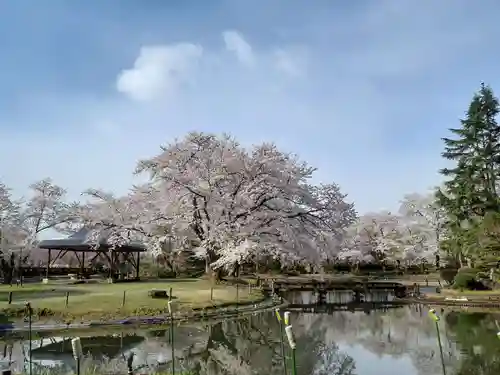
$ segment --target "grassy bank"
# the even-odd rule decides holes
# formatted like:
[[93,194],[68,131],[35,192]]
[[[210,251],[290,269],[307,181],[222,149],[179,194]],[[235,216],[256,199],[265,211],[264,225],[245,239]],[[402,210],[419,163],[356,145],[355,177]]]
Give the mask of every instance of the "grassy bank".
[[446,288],[447,289],[442,289],[442,293],[440,294],[447,296],[463,296],[480,297],[484,297],[495,296],[500,297],[500,291],[499,289],[491,290],[477,290],[479,291],[471,290],[462,290],[464,291],[459,290]]
[[[247,287],[240,287],[238,293],[235,286],[223,285],[215,285],[211,291],[212,285],[211,281],[200,279],[174,279],[166,281],[106,284],[57,285],[29,284],[22,286],[0,286],[0,314],[8,318],[22,318],[25,314],[25,303],[29,301],[33,308],[34,320],[69,321],[77,322],[84,321],[104,321],[118,318],[134,316],[156,316],[165,314],[167,305],[167,299],[154,299],[148,296],[148,292],[153,289],[167,290],[173,288],[173,300],[178,311],[185,312],[195,309],[204,308],[211,308],[238,302],[243,303],[256,300],[262,298],[261,292],[255,289],[250,292]],[[12,294],[12,303],[8,304],[10,291]]]
[[481,291],[477,291],[463,290],[463,291],[452,289],[445,288],[441,290],[441,293],[426,293],[425,296],[430,299],[460,298],[464,297],[472,301],[491,301],[493,300],[497,302],[500,300],[500,290],[497,289],[493,290]]
[[[60,370],[56,369],[42,368],[44,369],[36,369],[36,375],[67,375],[67,371]],[[81,375],[109,375],[110,371],[102,370],[98,368],[92,369],[81,369]],[[136,373],[147,375],[172,375],[172,372],[168,371],[156,371],[148,369],[144,369]],[[195,373],[190,371],[176,370],[175,375],[195,375]],[[29,372],[20,372],[19,375],[29,375]],[[118,373],[126,373],[126,370],[120,369],[122,371],[115,371]]]

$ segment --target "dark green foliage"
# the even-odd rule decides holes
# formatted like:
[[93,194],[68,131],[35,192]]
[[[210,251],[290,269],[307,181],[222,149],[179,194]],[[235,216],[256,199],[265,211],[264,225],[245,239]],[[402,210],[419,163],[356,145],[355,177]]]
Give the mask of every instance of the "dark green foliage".
[[141,267],[140,271],[141,273],[140,278],[172,278],[199,277],[205,273],[205,263],[203,259],[199,259],[193,256],[186,250],[183,255],[178,255],[175,259],[170,259],[167,257],[159,257],[155,260],[148,256],[141,257]]
[[495,314],[490,314],[466,311],[452,311],[445,315],[446,330],[449,338],[452,342],[459,342],[461,354],[460,359],[457,364],[457,369],[451,374],[456,375],[487,375],[500,374],[500,350],[499,341],[497,337],[497,324]]
[[14,280],[15,273],[16,269],[15,263],[15,256],[13,253],[9,255],[0,253],[0,273],[2,277],[4,285],[5,284],[11,284]]
[[454,289],[470,289],[470,288],[475,281],[475,273],[469,272],[458,272],[454,279],[453,286]]

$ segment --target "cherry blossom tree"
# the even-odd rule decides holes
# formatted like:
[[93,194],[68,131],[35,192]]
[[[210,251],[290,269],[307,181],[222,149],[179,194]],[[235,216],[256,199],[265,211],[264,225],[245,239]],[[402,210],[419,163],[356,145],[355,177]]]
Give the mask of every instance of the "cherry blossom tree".
[[76,202],[68,204],[65,200],[67,191],[54,183],[50,178],[46,178],[29,185],[30,193],[25,201],[21,215],[23,222],[23,229],[27,232],[32,245],[36,245],[40,233],[50,229],[57,231],[66,231],[68,226],[78,219],[73,213],[76,206],[80,205]]
[[191,133],[182,141],[169,145],[155,158],[141,162],[138,171],[150,171],[153,184],[160,186],[164,191],[176,193],[179,204],[175,213],[176,217],[191,227],[200,243],[199,250],[214,267],[224,266],[247,259],[253,252],[268,253],[284,262],[323,258],[333,251],[337,251],[345,229],[355,217],[353,205],[345,202],[345,197],[336,184],[314,186],[309,182],[315,169],[302,162],[295,156],[281,152],[272,144],[263,144],[255,147],[249,152],[241,147],[235,140],[228,136],[219,137],[200,133]]
[[9,252],[15,252],[20,265],[26,263],[32,254],[32,250],[36,248],[39,234],[47,230],[61,231],[78,218],[73,215],[77,203],[65,203],[66,190],[53,183],[51,179],[47,178],[34,183],[29,186],[30,192],[28,197],[17,200],[13,200],[10,190],[4,184],[0,184],[0,219],[5,236],[4,243],[4,249]]
[[21,209],[21,202],[13,199],[10,189],[2,183],[0,183],[0,271],[4,284],[10,284],[13,280],[16,261],[16,254],[20,247],[22,248],[26,240],[27,236],[26,232],[22,230],[20,217]]
[[400,218],[388,211],[384,211],[376,213],[369,213],[361,216],[349,229],[347,239],[344,245],[344,250],[340,257],[358,261],[371,262],[375,262],[379,263],[388,260],[401,259],[401,244],[400,239],[401,235],[400,228]]
[[176,202],[166,201],[164,196],[151,184],[134,187],[126,196],[116,197],[114,194],[95,189],[86,190],[83,195],[91,199],[86,203],[75,207],[74,215],[81,219],[75,225],[79,227],[86,226],[94,228],[89,239],[96,241],[104,234],[111,246],[121,246],[132,240],[138,240],[147,242],[153,252],[160,252],[163,241],[172,233],[175,221],[173,216],[169,214]]
[[0,237],[2,253],[12,250],[25,240],[26,234],[21,228],[21,222],[20,217],[22,209],[21,201],[16,200],[12,197],[11,190],[4,184],[0,182]]
[[407,230],[407,240],[405,252],[407,257],[411,257],[423,259],[430,259],[435,256],[437,262],[439,259],[439,244],[441,240],[445,239],[445,224],[447,217],[445,211],[436,203],[434,191],[427,194],[419,194],[415,193],[405,196],[401,202],[400,213]]
[[150,180],[146,186],[136,188],[126,197],[119,199],[93,190],[90,195],[100,198],[99,220],[87,210],[88,221],[112,230],[115,243],[129,239],[133,236],[148,238],[151,242],[161,243],[167,233],[196,247],[197,254],[206,259],[207,267],[227,267],[248,260],[257,254],[269,255],[278,259],[284,264],[300,261],[318,262],[339,252],[347,228],[356,218],[353,204],[346,202],[346,196],[335,183],[312,185],[311,179],[315,170],[294,155],[282,152],[275,145],[264,143],[247,150],[229,135],[219,136],[194,132],[164,147],[156,157],[139,162],[136,173],[149,172]]
[[360,261],[375,262],[394,261],[409,264],[417,262],[425,262],[435,258],[439,250],[439,242],[443,237],[443,230],[446,217],[442,209],[436,204],[432,193],[426,195],[416,194],[406,195],[402,200],[398,215],[385,211],[362,215],[349,229],[349,233],[341,257]]

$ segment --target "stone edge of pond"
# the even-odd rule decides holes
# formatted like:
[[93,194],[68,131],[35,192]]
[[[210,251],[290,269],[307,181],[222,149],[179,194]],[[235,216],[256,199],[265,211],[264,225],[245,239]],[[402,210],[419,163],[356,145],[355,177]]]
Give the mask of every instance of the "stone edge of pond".
[[[263,299],[242,304],[211,308],[209,312],[204,309],[194,310],[180,315],[174,316],[174,322],[180,323],[193,322],[215,319],[229,318],[261,312],[276,308],[283,308],[289,305],[287,301],[270,298],[263,298]],[[127,319],[115,320],[111,320],[104,322],[93,322],[66,324],[62,323],[48,324],[31,324],[31,331],[58,331],[75,329],[117,327],[138,327],[148,325],[158,325],[170,323],[170,317],[166,315],[165,316],[149,317],[135,317]],[[19,325],[13,323],[11,324],[0,324],[0,333],[17,332],[29,331],[29,324]]]
[[468,307],[500,308],[500,301],[491,301],[485,300],[477,301],[471,300],[467,301],[455,300],[450,300],[431,298],[424,298],[406,298],[401,300],[410,304],[421,304],[428,305],[447,306]]

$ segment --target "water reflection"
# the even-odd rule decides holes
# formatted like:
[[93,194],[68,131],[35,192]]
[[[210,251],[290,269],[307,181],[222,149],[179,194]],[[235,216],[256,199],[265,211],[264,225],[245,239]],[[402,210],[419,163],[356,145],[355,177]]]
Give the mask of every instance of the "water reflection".
[[[328,313],[293,313],[291,318],[297,341],[297,358],[299,374],[326,375],[374,375],[396,373],[411,375],[442,375],[442,370],[434,322],[428,318],[426,309],[421,306],[406,306],[397,308],[372,310],[369,314],[362,311],[332,311]],[[272,312],[211,324],[176,327],[175,354],[179,363],[177,367],[191,370],[195,374],[228,375],[283,374],[281,355],[280,329]],[[500,375],[500,342],[496,335],[498,314],[449,311],[443,311],[439,328],[441,333],[447,375]],[[167,329],[117,333],[87,332],[87,338],[81,333],[83,350],[105,372],[126,372],[126,358],[131,352],[135,353],[133,367],[138,371],[169,368],[171,348]],[[75,371],[68,338],[63,336],[38,339],[33,342],[32,356],[35,370],[51,366],[60,373]],[[27,357],[27,342],[5,336],[0,346],[3,350],[3,366],[9,366],[9,360],[16,369],[21,368]]]
[[344,305],[357,302],[373,302],[380,303],[393,302],[395,297],[393,290],[377,290],[371,291],[357,295],[351,290],[338,290],[334,291],[327,291],[324,300],[321,299],[321,294],[318,292],[302,291],[291,293],[287,296],[287,301],[294,305],[309,305],[321,303],[325,303],[335,305]]

